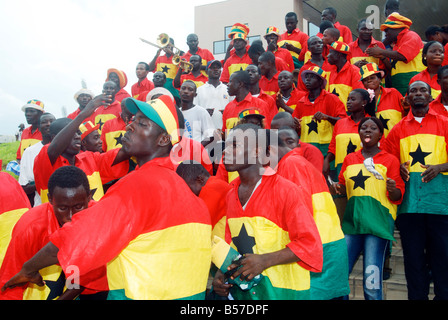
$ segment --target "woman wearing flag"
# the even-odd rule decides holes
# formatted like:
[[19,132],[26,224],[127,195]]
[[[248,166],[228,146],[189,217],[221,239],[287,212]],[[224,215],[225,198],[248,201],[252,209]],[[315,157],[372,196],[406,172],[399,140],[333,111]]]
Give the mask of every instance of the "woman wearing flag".
[[[375,116],[374,109],[374,103],[367,90],[361,89],[354,89],[349,95],[347,101],[347,110],[351,116],[343,118],[336,122],[326,158],[323,165],[323,173],[326,179],[330,176],[331,163],[334,161],[335,174],[331,174],[331,178],[337,180],[344,160],[348,154],[357,151],[361,148],[361,143],[358,131],[358,127],[361,120],[367,116]],[[334,200],[338,210],[338,215],[342,221],[347,201],[346,196],[333,195]]]
[[394,223],[397,211],[397,206],[401,203],[404,192],[404,183],[400,175],[400,164],[397,158],[379,148],[379,142],[383,135],[384,129],[379,118],[367,117],[361,120],[359,124],[359,134],[362,145],[362,149],[347,156],[343,163],[339,177],[339,182],[336,187],[338,193],[347,193],[348,200],[342,223],[342,228],[347,242],[349,261],[349,272],[351,272],[362,250],[364,255],[363,268],[363,280],[364,296],[366,300],[382,300],[382,276],[385,254],[389,241],[393,241]]
[[396,88],[387,88],[382,86],[381,83],[385,73],[379,69],[377,64],[373,63],[369,63],[360,68],[361,80],[366,90],[373,90],[375,94],[374,100],[376,117],[381,120],[384,128],[384,138],[386,138],[392,127],[400,121],[404,115],[403,105],[402,104],[403,96]]
[[438,79],[438,70],[442,67],[444,60],[444,47],[440,42],[436,41],[428,41],[424,46],[422,52],[422,62],[427,68],[411,78],[410,83],[412,83],[419,80],[428,83],[431,87],[431,94],[434,100],[439,96],[441,92],[441,88]]

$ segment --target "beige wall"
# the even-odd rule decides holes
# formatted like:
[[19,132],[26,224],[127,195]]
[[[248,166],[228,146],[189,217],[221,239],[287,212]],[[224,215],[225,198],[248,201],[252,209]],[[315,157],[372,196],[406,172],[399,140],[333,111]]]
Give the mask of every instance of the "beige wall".
[[[198,35],[200,47],[208,49],[213,53],[213,41],[224,40],[224,27],[231,26],[235,23],[247,23],[250,29],[249,36],[261,35],[265,49],[266,43],[263,37],[268,26],[277,26],[282,34],[285,30],[284,19],[286,13],[294,10],[294,0],[228,0],[226,1],[205,5],[195,7],[195,33]],[[214,56],[219,59],[223,58],[223,54]]]

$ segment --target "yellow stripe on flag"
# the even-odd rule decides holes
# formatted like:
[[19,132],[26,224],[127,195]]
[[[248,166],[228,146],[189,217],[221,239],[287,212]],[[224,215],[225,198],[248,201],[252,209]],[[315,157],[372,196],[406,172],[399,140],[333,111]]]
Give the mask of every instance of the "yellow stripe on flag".
[[421,49],[417,56],[412,60],[406,63],[407,62],[401,61],[396,61],[396,64],[394,68],[392,68],[391,72],[391,76],[402,73],[409,73],[414,72],[418,73],[426,69],[426,66],[423,65],[422,60],[422,50],[424,49]]
[[1,266],[9,244],[11,239],[13,229],[15,225],[20,218],[25,212],[29,210],[28,208],[21,208],[5,212],[0,215],[0,266]]
[[319,122],[315,121],[317,124],[317,132],[311,129],[311,127],[307,125],[312,123],[311,122],[314,115],[306,116],[301,118],[301,140],[307,143],[330,144],[332,136],[334,127],[330,122],[326,120],[322,120]]
[[[423,158],[426,165],[433,165],[445,163],[447,162],[446,142],[444,137],[430,134],[419,134],[415,135],[409,136],[400,140],[400,162],[403,163],[409,160],[410,162],[409,172],[422,172],[427,169],[421,167],[420,162],[416,162],[418,158]],[[442,171],[442,174],[447,175],[448,173]]]
[[402,118],[402,114],[400,111],[393,109],[387,109],[389,110],[385,110],[377,112],[376,113],[376,117],[380,119],[381,121],[381,117],[383,119],[389,120],[387,122],[387,129],[385,126],[384,131],[384,137],[388,138],[387,137],[390,131]]
[[[112,262],[107,264],[108,272],[108,279],[111,290],[121,286],[124,287],[126,297],[133,299],[151,300],[168,299],[179,299],[196,295],[205,292],[208,278],[211,260],[211,225],[197,223],[190,223],[143,234],[134,239]],[[110,276],[119,276],[119,279],[111,279]]]
[[[347,198],[349,199],[353,196],[369,196],[379,201],[384,207],[388,209],[393,219],[395,220],[397,211],[397,205],[391,203],[387,196],[386,182],[387,180],[387,167],[381,164],[375,164],[375,168],[382,176],[384,180],[378,180],[366,169],[363,163],[359,164],[355,164],[347,166],[344,176],[346,182]],[[368,176],[368,178],[364,180],[364,188],[357,186],[355,189],[355,182],[350,178],[358,175],[361,171],[363,176]]]
[[233,73],[237,71],[244,70],[247,68],[248,64],[246,63],[235,63],[237,64],[233,64],[228,67],[229,72],[229,76],[233,74]]
[[344,235],[342,231],[340,221],[335,204],[331,195],[329,192],[320,192],[312,195],[313,212],[313,216],[321,238],[322,244],[336,241],[344,238]]
[[[47,285],[43,286],[39,286],[35,284],[30,283],[26,289],[23,294],[23,300],[47,300],[51,290]],[[62,269],[59,265],[53,265],[40,270],[39,271],[44,281],[51,281],[56,282],[61,275]],[[65,286],[64,289],[65,291]]]
[[360,148],[360,143],[361,141],[358,133],[341,133],[343,134],[339,134],[335,137],[336,143],[335,166],[339,165],[337,164],[342,164],[344,160],[347,155],[347,150],[350,144],[357,147],[352,151],[358,151],[361,147]]
[[[279,46],[277,47],[281,47],[286,43],[288,43],[299,49],[302,49],[302,46],[300,42],[299,41],[291,40],[280,40],[282,41],[278,41],[277,45]],[[293,51],[290,51],[292,57],[298,58],[299,56],[300,55]]]
[[121,130],[119,131],[115,131],[109,132],[105,134],[105,138],[107,146],[107,151],[118,148],[120,148],[122,147],[121,143],[117,142],[116,137],[117,139],[120,135],[121,133],[122,137],[126,132],[125,130]]
[[[280,228],[274,223],[263,217],[244,217],[240,218],[232,218],[228,219],[228,223],[232,236],[238,235],[244,223],[248,235],[255,238],[256,245],[253,248],[254,254],[263,254],[278,251],[284,249],[290,242],[289,233]],[[262,272],[263,275],[269,277],[270,281],[274,287],[296,290],[297,291],[306,290],[310,288],[310,275],[309,271],[303,268],[298,263],[289,263],[270,267]],[[237,249],[232,242],[232,247]]]
[[347,106],[346,108],[347,101],[349,94],[353,89],[351,86],[345,84],[341,84],[340,83],[336,84],[330,84],[329,88],[329,92],[337,94],[340,101],[344,104],[345,108],[346,112],[347,110]]
[[20,149],[21,147],[20,154],[22,155],[25,149],[41,141],[42,140],[34,139],[23,139],[21,140]]

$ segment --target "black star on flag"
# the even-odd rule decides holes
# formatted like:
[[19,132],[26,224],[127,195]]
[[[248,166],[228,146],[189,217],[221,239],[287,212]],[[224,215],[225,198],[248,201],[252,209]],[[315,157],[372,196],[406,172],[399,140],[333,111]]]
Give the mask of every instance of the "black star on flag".
[[335,87],[331,93],[339,97],[339,93],[335,90],[337,89]]
[[168,71],[171,69],[169,67],[165,65],[165,66],[162,67],[162,72],[168,74]]
[[102,126],[104,125],[104,121],[103,123],[101,118],[97,124],[98,125],[99,123],[99,130],[102,130]]
[[318,123],[316,121],[312,120],[311,122],[306,125],[309,127],[308,132],[309,135],[312,131],[316,131],[314,132],[318,133]]
[[353,145],[351,138],[349,142],[349,144],[348,142],[346,153],[347,151],[347,155],[351,153],[356,151],[357,146],[354,143]]
[[47,298],[47,300],[52,300],[60,296],[63,292],[63,291],[65,284],[65,276],[64,272],[61,272],[61,273],[57,280],[55,281],[45,280],[45,284],[50,290],[50,292]]
[[385,130],[386,128],[387,130],[389,129],[387,124],[390,119],[384,118],[381,114],[379,118],[379,119],[381,122]]
[[411,166],[419,162],[423,165],[426,165],[425,160],[426,157],[432,153],[430,152],[423,152],[419,143],[416,151],[412,152],[409,153],[409,154],[413,159],[411,165]]
[[354,190],[359,187],[365,190],[365,181],[371,176],[363,176],[362,169],[361,169],[357,175],[349,178],[354,181],[354,185],[353,190]]
[[233,237],[232,240],[237,249],[237,251],[241,254],[252,253],[253,255],[253,247],[256,243],[255,242],[255,238],[251,236],[249,236],[245,227],[245,226],[244,222],[237,237]]
[[114,138],[116,141],[115,147],[116,146],[123,144],[122,143],[122,139],[123,135],[121,131],[119,136]]

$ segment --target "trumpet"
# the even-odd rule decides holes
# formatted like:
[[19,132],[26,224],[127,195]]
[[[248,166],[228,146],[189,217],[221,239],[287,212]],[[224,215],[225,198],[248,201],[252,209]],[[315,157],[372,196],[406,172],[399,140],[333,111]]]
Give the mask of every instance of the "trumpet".
[[[186,59],[182,58],[179,57],[179,62],[176,64],[173,60],[173,64],[179,65],[180,68],[186,73],[188,73],[192,71],[193,67],[192,63],[188,62]],[[174,56],[173,59],[174,61]]]
[[[170,39],[169,35],[165,33],[161,33],[158,37],[155,44],[149,41],[142,38],[138,38],[143,42],[146,43],[160,49],[165,49],[170,43]],[[180,54],[182,51],[178,48],[173,45],[172,44],[172,49],[169,51],[172,51],[173,57],[173,64],[178,65],[180,62]]]

